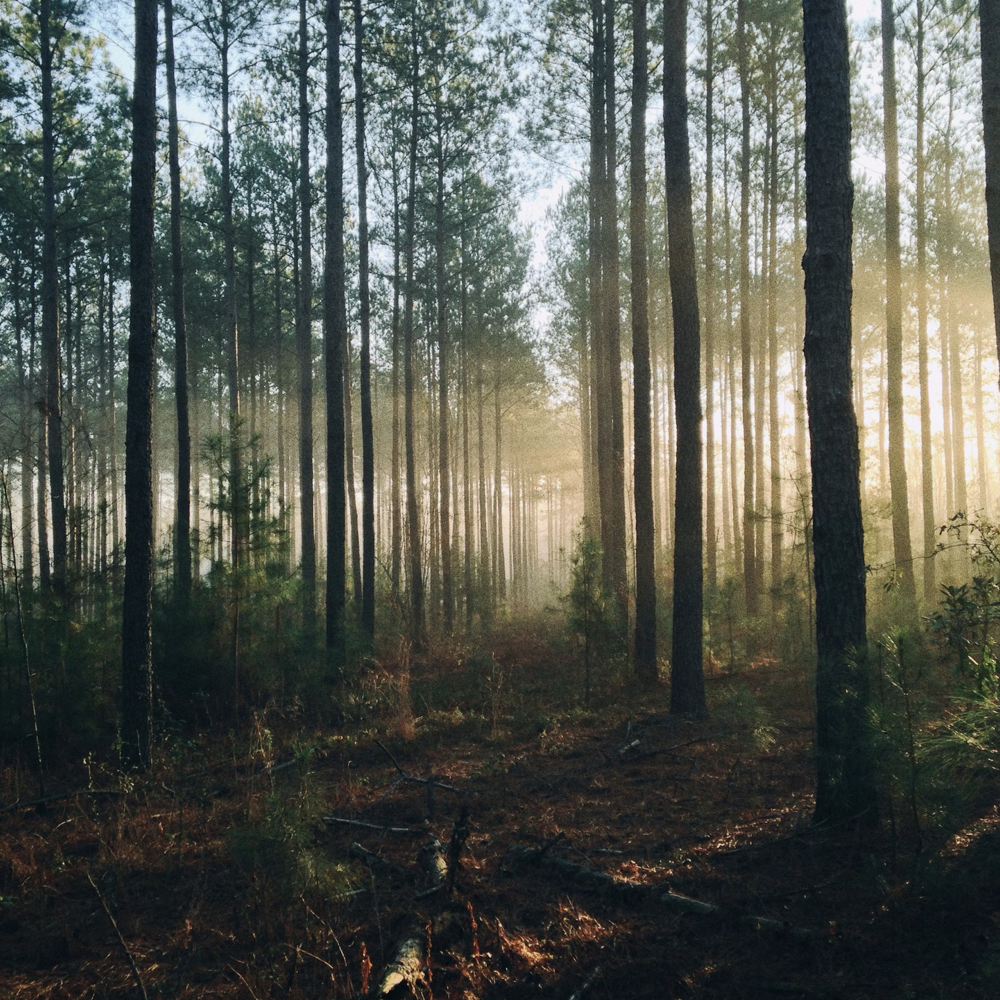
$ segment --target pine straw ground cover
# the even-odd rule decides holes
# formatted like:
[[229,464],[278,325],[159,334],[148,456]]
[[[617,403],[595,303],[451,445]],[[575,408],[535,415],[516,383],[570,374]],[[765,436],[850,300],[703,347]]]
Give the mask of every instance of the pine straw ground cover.
[[[1000,822],[989,801],[957,835],[924,831],[922,852],[903,830],[811,829],[811,707],[801,672],[766,664],[741,675],[738,701],[751,691],[768,712],[771,739],[753,739],[742,712],[732,712],[734,677],[709,677],[712,718],[694,723],[669,717],[666,691],[637,701],[620,691],[597,711],[554,705],[575,670],[567,656],[538,645],[516,661],[502,650],[483,662],[444,656],[432,667],[414,665],[410,699],[399,676],[382,679],[395,692],[388,717],[366,729],[311,732],[302,722],[258,717],[228,744],[191,738],[164,742],[156,773],[129,786],[91,769],[91,783],[120,795],[79,795],[0,815],[0,997],[45,999],[141,996],[191,998],[351,998],[378,991],[401,938],[411,941],[419,974],[413,989],[401,984],[394,996],[501,998],[996,997],[1000,994]],[[446,846],[465,806],[469,827],[454,883],[433,891],[417,856],[433,834]],[[664,909],[639,884],[720,904],[714,916],[680,915]],[[608,891],[561,877],[549,857],[613,875],[629,886]],[[815,932],[805,939],[747,928],[743,913],[772,918]],[[350,857],[355,841],[387,863],[370,865]],[[12,801],[15,775],[5,774],[4,802]]]

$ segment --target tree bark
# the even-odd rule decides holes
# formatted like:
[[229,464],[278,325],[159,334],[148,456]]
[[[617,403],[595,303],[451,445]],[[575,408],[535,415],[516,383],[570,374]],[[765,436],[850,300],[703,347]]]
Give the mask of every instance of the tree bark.
[[363,70],[363,16],[361,0],[354,0],[355,54],[354,65],[356,146],[358,189],[359,287],[361,340],[360,375],[361,428],[362,440],[362,546],[363,554],[361,627],[370,648],[374,640],[375,620],[375,527],[374,504],[374,452],[371,384],[369,245],[367,202],[367,162],[365,152],[365,100]]
[[175,549],[177,564],[175,573],[179,592],[184,598],[190,595],[192,582],[191,521],[191,443],[188,406],[188,369],[184,290],[184,270],[182,246],[179,141],[173,23],[173,0],[164,0],[165,58],[168,99],[168,137],[171,204],[172,299],[175,340],[174,382],[177,430],[177,464]]
[[806,125],[805,140],[807,247],[803,260],[806,296],[805,356],[812,472],[813,489],[813,533],[817,636],[817,764],[816,821],[839,821],[862,814],[869,823],[878,819],[871,753],[865,739],[868,684],[864,655],[866,634],[865,569],[860,494],[857,425],[851,402],[852,209],[850,92],[846,12],[843,0],[803,0],[806,87]]
[[737,40],[742,119],[740,167],[740,260],[739,293],[743,443],[744,449],[743,518],[743,565],[746,611],[749,616],[757,616],[758,610],[756,533],[755,528],[756,517],[754,492],[755,456],[751,402],[751,369],[752,361],[750,315],[749,202],[750,192],[750,103],[745,0],[737,0]]
[[62,404],[55,199],[55,144],[53,114],[53,52],[51,0],[41,0],[39,7],[40,64],[41,76],[43,232],[42,261],[42,350],[45,379],[45,410],[52,533],[51,581],[58,597],[65,598],[67,591],[67,519],[62,432]]
[[648,319],[648,295],[646,209],[646,132],[645,123],[648,83],[647,0],[635,0],[632,6],[633,32],[632,105],[630,140],[631,201],[630,212],[632,344],[634,374],[634,470],[636,589],[636,610],[634,640],[634,668],[637,679],[647,685],[657,681],[656,647],[656,596],[654,571],[655,531],[653,516],[651,433],[651,385]]
[[135,75],[132,108],[132,151],[130,233],[130,318],[126,444],[126,559],[122,630],[121,764],[124,770],[144,772],[150,765],[152,698],[152,652],[151,627],[153,552],[152,418],[154,387],[155,291],[154,226],[156,139],[157,0],[135,0]]
[[889,444],[889,468],[894,554],[897,578],[907,614],[915,621],[916,601],[910,535],[905,456],[902,355],[902,314],[897,93],[895,71],[895,14],[893,0],[882,0],[882,44],[884,141],[886,168],[885,209],[886,231],[886,303],[887,392]]
[[925,605],[933,606],[937,595],[934,555],[936,548],[936,519],[934,507],[933,454],[929,384],[927,281],[926,252],[926,157],[924,143],[926,116],[925,96],[926,80],[924,65],[925,22],[924,17],[924,0],[916,0],[916,140],[915,161],[916,267],[915,283],[916,287],[918,331],[918,363],[920,394],[922,506],[924,560],[923,565],[923,596]]
[[326,385],[327,473],[327,513],[326,646],[331,683],[339,681],[345,654],[346,526],[344,382],[343,362],[346,338],[345,266],[344,253],[342,114],[340,86],[340,56],[341,22],[339,0],[327,0],[325,15],[326,39],[326,198],[324,288],[324,353]]
[[674,331],[674,377],[677,430],[677,461],[675,505],[674,585],[671,672],[671,712],[703,716],[705,703],[702,655],[703,611],[703,555],[700,369],[700,344],[687,114],[686,72],[687,0],[664,0],[664,136],[670,282]]
[[414,273],[417,154],[419,138],[419,58],[417,19],[415,10],[412,15],[411,94],[411,112],[409,146],[407,206],[405,237],[405,293],[403,326],[404,346],[404,427],[406,474],[406,499],[410,602],[411,606],[410,637],[415,649],[422,647],[425,630],[424,585],[421,560],[420,526],[416,485],[416,461],[414,431],[414,377],[413,364],[414,342]]
[[308,21],[306,0],[299,0],[298,94],[299,130],[299,201],[301,244],[301,268],[296,320],[296,350],[299,397],[299,497],[303,599],[303,627],[307,647],[315,641],[316,619],[316,554],[313,455],[313,359],[312,336],[312,265],[310,152],[309,148],[310,110],[308,91]]
[[982,64],[982,88],[985,158],[985,190],[989,239],[990,271],[994,305],[994,322],[997,353],[1000,358],[1000,0],[980,0],[980,33]]

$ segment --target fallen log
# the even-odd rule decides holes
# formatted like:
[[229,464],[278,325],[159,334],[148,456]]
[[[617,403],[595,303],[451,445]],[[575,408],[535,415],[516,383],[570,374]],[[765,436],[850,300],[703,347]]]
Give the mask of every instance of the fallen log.
[[423,929],[412,929],[403,935],[397,942],[392,959],[383,972],[376,997],[386,997],[399,987],[406,986],[413,990],[417,983],[425,978],[427,932]]
[[744,929],[769,932],[802,940],[809,940],[815,937],[815,932],[807,928],[798,927],[783,921],[752,915],[669,891],[665,892],[658,886],[633,883],[616,877],[596,868],[588,868],[548,852],[515,846],[508,851],[508,863],[515,867],[530,865],[543,868],[585,890],[614,893],[623,900],[636,904],[649,903],[676,913],[718,917],[729,920]]
[[87,797],[117,797],[121,795],[121,791],[113,789],[79,789],[73,791],[50,795],[37,799],[25,801],[18,801],[0,808],[0,814],[23,809],[35,808],[57,802],[82,796]]

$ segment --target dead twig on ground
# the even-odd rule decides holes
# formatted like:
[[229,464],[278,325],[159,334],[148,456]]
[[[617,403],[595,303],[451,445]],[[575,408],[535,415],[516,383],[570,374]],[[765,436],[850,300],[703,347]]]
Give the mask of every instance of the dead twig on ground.
[[105,898],[88,870],[85,876],[98,897],[125,955],[140,994],[144,1000],[148,1000],[148,995],[137,966],[130,950],[109,907]]

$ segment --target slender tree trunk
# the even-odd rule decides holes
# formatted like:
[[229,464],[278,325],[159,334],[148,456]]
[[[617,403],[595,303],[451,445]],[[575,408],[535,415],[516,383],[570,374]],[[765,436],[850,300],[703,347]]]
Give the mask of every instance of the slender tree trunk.
[[344,331],[344,355],[343,359],[344,385],[344,404],[345,466],[352,577],[352,598],[360,612],[362,599],[361,558],[358,515],[356,497],[355,465],[354,460],[353,381],[352,339],[345,318]]
[[165,56],[168,102],[168,138],[171,203],[172,299],[175,334],[175,357],[174,372],[177,433],[177,464],[175,549],[177,564],[175,574],[180,595],[189,597],[192,581],[192,559],[190,539],[191,475],[191,441],[188,410],[187,351],[184,293],[184,269],[182,247],[179,142],[173,24],[173,0],[164,0]]
[[65,599],[67,584],[67,518],[63,461],[61,380],[55,200],[55,143],[53,117],[53,57],[51,0],[40,0],[39,19],[42,119],[42,180],[43,202],[42,291],[42,349],[45,384],[45,409],[49,482],[52,522],[52,583],[58,596]]
[[777,27],[771,26],[769,33],[769,78],[770,146],[768,152],[770,163],[768,274],[766,291],[767,302],[768,389],[769,431],[771,548],[771,584],[772,606],[776,612],[782,604],[784,521],[782,505],[781,451],[778,396],[777,253],[778,200],[779,196],[778,163],[778,130],[779,124],[777,46]]
[[450,415],[448,379],[448,334],[445,279],[444,176],[444,147],[441,97],[438,93],[435,106],[436,128],[435,246],[435,277],[437,304],[437,328],[439,375],[438,430],[439,536],[444,626],[446,634],[450,634],[453,626],[453,586],[451,556],[449,423]]
[[675,518],[673,622],[671,669],[671,712],[700,715],[706,711],[702,659],[703,576],[702,471],[700,424],[700,331],[698,310],[686,96],[687,0],[664,0],[664,125],[669,264],[674,333],[674,378],[677,427],[677,458]]
[[743,569],[747,615],[756,616],[758,612],[757,567],[754,484],[755,480],[755,453],[751,404],[751,375],[752,351],[750,317],[750,260],[749,209],[750,187],[750,103],[745,0],[737,0],[737,44],[742,116],[742,133],[740,163],[740,262],[739,291],[744,485],[743,495]]
[[300,284],[296,320],[296,350],[299,397],[299,499],[303,596],[303,626],[307,646],[314,644],[316,629],[316,552],[313,461],[313,387],[311,189],[309,136],[310,112],[308,89],[308,21],[306,0],[299,0],[298,96],[299,126],[299,203],[301,242]]
[[154,221],[156,153],[156,90],[158,7],[156,0],[135,0],[135,75],[133,95],[130,242],[130,316],[126,470],[126,562],[122,628],[121,762],[124,770],[144,772],[150,765],[152,705],[152,652],[151,627],[153,554],[153,500],[152,423],[155,353],[154,349],[155,293]]
[[374,452],[371,377],[369,261],[369,242],[367,204],[367,162],[365,152],[365,100],[363,70],[363,17],[361,0],[354,0],[355,44],[354,77],[358,196],[359,282],[361,340],[360,378],[362,453],[362,483],[363,499],[362,522],[362,546],[363,550],[361,626],[370,647],[374,640],[375,618],[375,573]]
[[982,61],[982,90],[985,156],[985,187],[989,241],[990,268],[994,307],[994,322],[997,353],[1000,358],[1000,0],[980,0],[980,34]]
[[803,0],[806,89],[806,179],[807,248],[803,260],[806,294],[805,354],[813,484],[822,484],[813,491],[813,537],[816,590],[817,656],[817,822],[842,821],[862,814],[873,823],[878,817],[871,753],[864,738],[867,706],[865,587],[865,571],[856,420],[851,405],[851,255],[853,186],[851,179],[851,132],[847,27],[844,0]]
[[420,526],[416,487],[416,474],[413,355],[414,351],[414,274],[417,153],[419,138],[419,56],[416,11],[412,15],[411,101],[405,253],[406,266],[403,332],[404,338],[404,433],[405,443],[407,528],[409,559],[409,583],[411,606],[410,632],[413,645],[419,649],[423,643],[425,631],[424,585],[421,562]]
[[886,167],[885,215],[886,219],[886,279],[887,301],[886,309],[887,389],[889,444],[889,468],[894,556],[901,593],[908,613],[915,619],[916,599],[910,539],[909,516],[905,459],[905,438],[902,385],[902,310],[897,102],[895,67],[895,14],[893,0],[882,0],[883,125]]
[[632,6],[633,34],[632,106],[630,143],[631,196],[630,217],[632,342],[634,373],[634,471],[636,587],[636,611],[634,641],[634,668],[637,679],[648,685],[657,681],[656,647],[656,598],[654,568],[655,532],[653,517],[651,433],[651,386],[648,317],[647,239],[646,226],[646,134],[645,123],[648,83],[647,0],[635,0]]
[[324,289],[324,352],[326,383],[327,470],[327,513],[326,646],[331,682],[338,682],[343,668],[345,635],[346,541],[344,356],[346,339],[346,320],[343,191],[342,115],[340,85],[340,57],[341,21],[339,0],[327,0],[325,15],[326,39],[326,199]]
[[924,0],[916,0],[916,140],[915,161],[916,265],[915,283],[916,287],[918,331],[918,363],[920,394],[922,508],[923,534],[923,596],[925,605],[930,606],[935,602],[937,593],[934,555],[936,548],[936,519],[934,507],[933,454],[929,383],[927,281],[926,250],[927,233],[926,220],[926,158],[924,144],[926,113],[925,101],[926,83],[924,64]]
[[609,449],[605,460],[609,465],[607,503],[602,497],[602,538],[605,577],[616,600],[622,628],[626,629],[628,618],[628,593],[626,547],[626,516],[624,490],[624,420],[620,352],[620,265],[617,212],[617,143],[615,77],[615,24],[616,0],[605,0],[604,43],[605,47],[604,74],[607,166],[604,174],[602,235],[604,298],[604,324],[606,340],[605,367],[609,430]]
[[705,140],[706,172],[705,176],[704,291],[705,314],[704,335],[706,409],[705,442],[706,567],[708,587],[713,591],[718,587],[718,563],[715,456],[715,364],[714,217],[714,88],[715,82],[714,13],[712,0],[707,0],[705,11]]
[[402,528],[400,462],[400,422],[399,399],[400,347],[400,275],[401,253],[399,186],[399,172],[394,152],[392,164],[393,206],[393,293],[392,316],[392,433],[391,456],[391,589],[394,602],[399,602],[402,555]]

